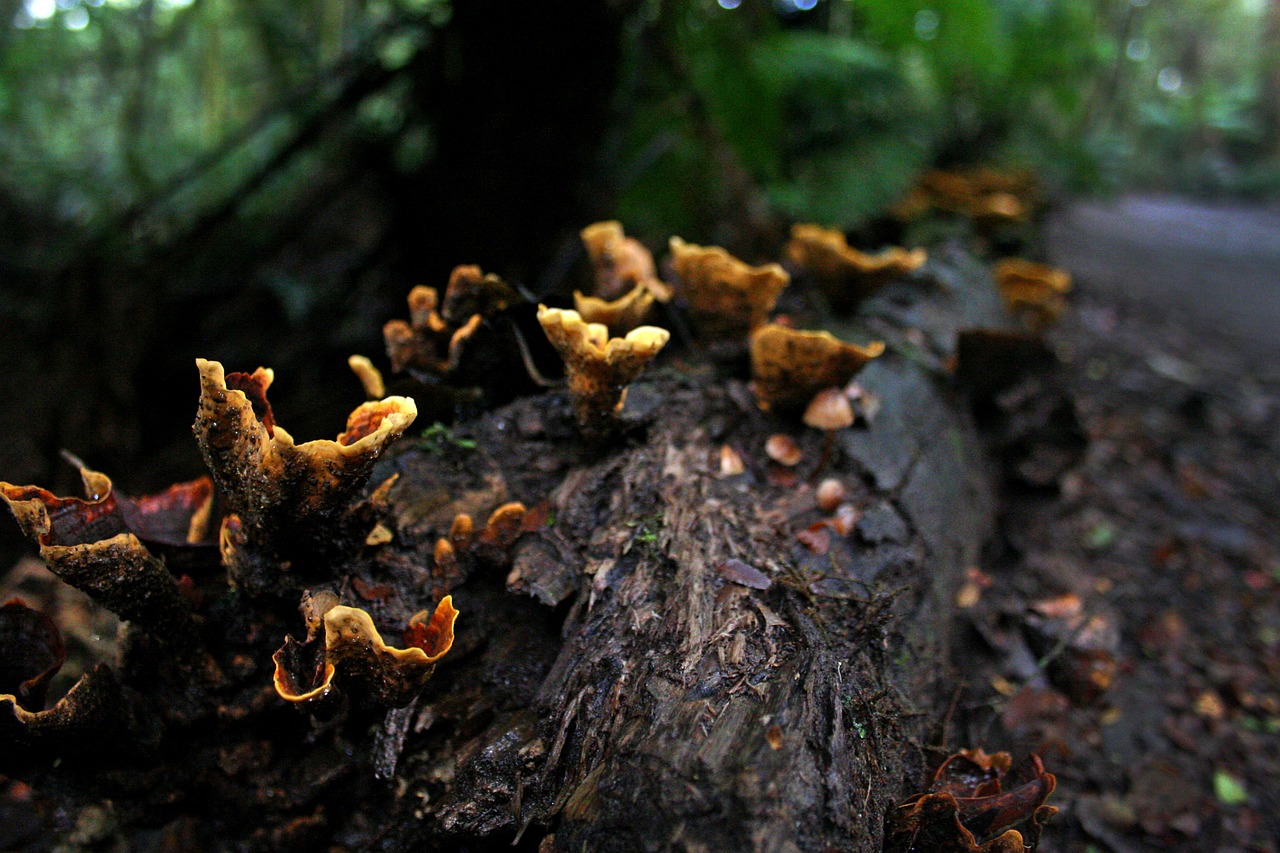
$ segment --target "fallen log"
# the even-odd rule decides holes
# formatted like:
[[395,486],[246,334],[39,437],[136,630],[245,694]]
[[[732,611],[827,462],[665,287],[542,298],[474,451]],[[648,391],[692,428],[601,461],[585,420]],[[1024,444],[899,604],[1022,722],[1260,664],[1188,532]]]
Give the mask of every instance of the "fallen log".
[[[883,338],[890,349],[858,378],[879,411],[840,437],[836,458],[818,473],[822,435],[757,407],[745,381],[698,366],[657,370],[631,388],[628,435],[588,459],[557,395],[523,399],[458,429],[478,446],[467,474],[483,493],[544,507],[548,521],[519,539],[505,586],[476,576],[453,590],[480,647],[443,667],[455,688],[474,684],[490,719],[465,739],[412,738],[399,761],[403,780],[423,800],[417,832],[454,842],[537,837],[556,850],[880,850],[886,813],[924,777],[926,736],[954,688],[947,659],[952,601],[964,568],[975,563],[994,520],[994,476],[962,402],[942,364],[953,351],[958,329],[1006,324],[987,274],[959,255],[936,265],[931,280],[900,283],[867,303],[841,336]],[[409,452],[396,459],[401,528],[430,541],[462,507],[455,502],[422,515],[429,495],[458,494],[458,473]],[[816,507],[814,477],[837,480],[854,512],[841,525]],[[776,466],[764,453],[766,439],[787,432],[800,444],[804,458],[794,470]],[[417,720],[445,719],[457,693],[445,692],[423,702]],[[744,460],[744,473],[724,475],[719,460],[726,445]],[[440,765],[457,766],[441,787]]]
[[[228,374],[204,361],[198,434],[219,497],[194,483],[166,491],[164,531],[138,522],[129,507],[158,506],[157,499],[116,496],[103,475],[83,470],[90,500],[72,500],[5,483],[5,495],[51,555],[90,549],[109,576],[112,541],[187,573],[176,599],[165,584],[142,592],[168,602],[189,639],[141,622],[126,628],[119,665],[99,664],[80,690],[46,711],[19,694],[44,673],[13,666],[14,693],[0,695],[0,773],[27,780],[48,811],[102,824],[104,837],[158,846],[283,850],[328,845],[353,849],[726,850],[880,850],[888,814],[927,777],[926,745],[954,690],[948,655],[954,592],[992,529],[997,478],[951,372],[959,331],[1009,325],[986,270],[959,251],[936,259],[915,279],[889,284],[835,331],[846,340],[884,340],[887,350],[859,375],[861,422],[830,439],[791,416],[762,412],[746,380],[745,355],[687,349],[633,384],[613,437],[584,439],[563,391],[527,397],[398,446],[377,463],[366,498],[343,503],[384,444],[405,428],[414,406],[398,397],[360,407],[337,442],[295,443],[273,420],[266,394],[272,373]],[[799,446],[799,463],[778,465],[764,448],[778,434]],[[84,709],[124,708],[128,714],[86,716]],[[54,639],[28,637],[55,658]],[[323,649],[344,668],[337,683]]]

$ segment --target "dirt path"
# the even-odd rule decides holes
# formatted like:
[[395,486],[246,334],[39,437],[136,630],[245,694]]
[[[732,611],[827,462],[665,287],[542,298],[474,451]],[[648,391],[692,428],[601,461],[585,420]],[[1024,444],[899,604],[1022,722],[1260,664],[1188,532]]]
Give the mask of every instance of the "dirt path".
[[1247,354],[1263,359],[1280,356],[1280,229],[1280,209],[1202,203],[1166,197],[1129,196],[1111,202],[1078,202],[1052,218],[1047,237],[1051,262],[1065,267],[1100,294],[1123,294],[1146,303],[1186,313],[1199,332],[1223,334]]
[[[1276,852],[1280,830],[1280,533],[1280,334],[1280,212],[1208,206],[1167,199],[1129,198],[1114,203],[1080,203],[1059,215],[1049,226],[1049,258],[1074,272],[1078,285],[1069,313],[1049,334],[1089,446],[1053,494],[1009,492],[1000,533],[986,560],[986,590],[961,618],[988,651],[960,660],[969,688],[959,705],[973,714],[960,726],[965,740],[1040,753],[1059,780],[1054,802],[1064,810],[1038,850],[1051,853],[1243,850]],[[1060,618],[1082,630],[1082,640],[1045,653],[1044,626]],[[1097,679],[1096,662],[1115,655],[1114,679]]]

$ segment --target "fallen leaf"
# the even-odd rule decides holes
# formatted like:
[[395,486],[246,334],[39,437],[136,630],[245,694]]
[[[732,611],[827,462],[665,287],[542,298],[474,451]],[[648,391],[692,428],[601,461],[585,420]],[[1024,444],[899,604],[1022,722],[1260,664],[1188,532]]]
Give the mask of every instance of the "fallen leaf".
[[1214,772],[1213,786],[1215,795],[1221,804],[1228,806],[1239,806],[1248,802],[1248,793],[1242,782],[1232,775],[1221,769]]

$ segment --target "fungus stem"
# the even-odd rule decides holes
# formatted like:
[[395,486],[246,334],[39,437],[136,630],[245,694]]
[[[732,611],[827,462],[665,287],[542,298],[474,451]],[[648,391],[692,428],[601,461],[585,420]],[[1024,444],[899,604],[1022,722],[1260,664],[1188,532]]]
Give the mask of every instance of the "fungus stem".
[[810,476],[811,482],[816,482],[823,472],[831,457],[834,445],[835,430],[824,430],[824,438],[823,449],[816,467]]

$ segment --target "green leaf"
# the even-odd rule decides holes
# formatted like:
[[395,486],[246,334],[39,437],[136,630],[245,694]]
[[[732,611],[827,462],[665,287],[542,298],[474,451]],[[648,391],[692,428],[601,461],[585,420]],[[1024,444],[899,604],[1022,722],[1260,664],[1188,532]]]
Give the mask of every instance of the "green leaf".
[[1085,537],[1085,543],[1088,548],[1096,550],[1106,548],[1114,542],[1117,532],[1114,526],[1104,521],[1096,524],[1088,531]]
[[1248,800],[1248,794],[1242,782],[1238,779],[1225,771],[1217,770],[1214,775],[1213,783],[1215,795],[1221,804],[1228,806],[1237,806],[1245,804]]

